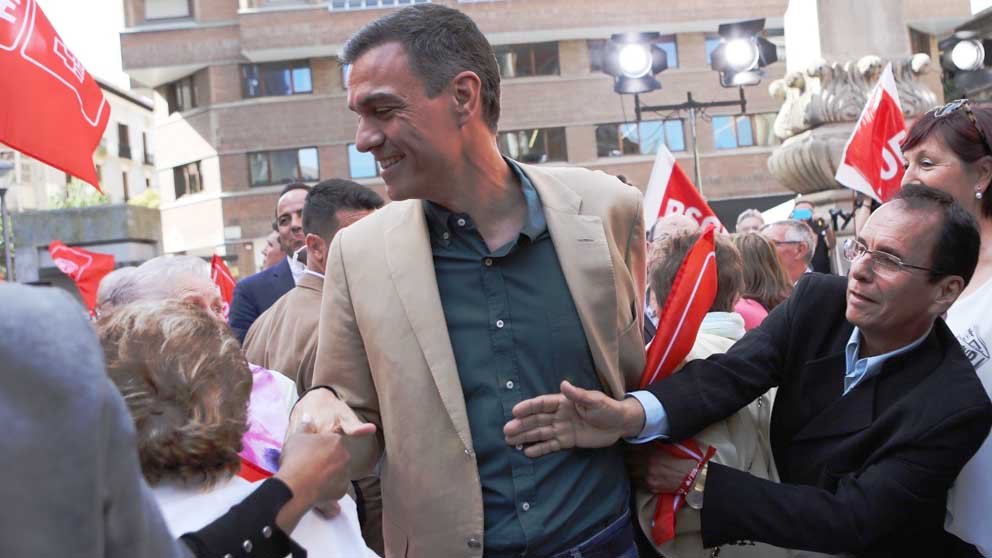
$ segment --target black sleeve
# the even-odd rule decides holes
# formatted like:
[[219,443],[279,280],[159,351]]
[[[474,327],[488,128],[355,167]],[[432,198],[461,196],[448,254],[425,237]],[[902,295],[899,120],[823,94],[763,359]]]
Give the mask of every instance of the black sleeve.
[[792,329],[797,320],[793,317],[810,281],[808,277],[802,279],[790,298],[775,308],[758,327],[749,332],[726,352],[687,363],[679,372],[646,387],[663,405],[669,420],[671,440],[681,440],[689,438],[715,422],[725,419],[770,389],[781,383]]
[[306,558],[307,552],[290,538],[275,524],[276,517],[282,506],[292,498],[292,490],[279,479],[270,478],[240,503],[212,523],[196,532],[184,534],[181,538],[198,558],[218,558],[226,556],[249,558],[281,558],[289,554],[294,558]]

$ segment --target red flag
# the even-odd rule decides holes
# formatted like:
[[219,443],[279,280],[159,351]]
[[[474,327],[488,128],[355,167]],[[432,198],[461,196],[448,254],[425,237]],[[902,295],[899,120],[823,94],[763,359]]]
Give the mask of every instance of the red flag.
[[907,134],[907,130],[890,62],[881,74],[846,146],[835,179],[844,186],[867,195],[883,203],[889,200],[900,188],[904,170],[900,144]]
[[69,247],[60,241],[56,240],[49,244],[48,251],[56,267],[65,274],[73,279],[88,310],[93,314],[96,304],[96,298],[97,290],[101,280],[115,268],[115,258],[111,255],[87,251],[81,248]]
[[[669,376],[691,351],[703,319],[710,309],[717,295],[718,287],[714,239],[715,231],[714,226],[709,224],[686,257],[675,276],[672,287],[659,316],[658,331],[647,351],[646,366],[641,378],[641,388],[655,381]],[[658,494],[652,529],[652,539],[659,545],[674,538],[675,528],[675,514],[684,504],[684,497],[694,482],[699,471],[715,452],[712,447],[704,452],[694,440],[688,440],[678,444],[657,444],[658,448],[676,457],[696,460],[696,465],[684,480],[678,492],[671,494]]]
[[235,286],[235,282],[228,268],[222,258],[215,254],[212,258],[211,263],[211,279],[217,285],[220,290],[223,301],[224,299],[223,317],[226,322],[228,318],[229,307],[232,301]]
[[702,226],[712,225],[722,232],[727,232],[716,215],[678,164],[666,146],[660,145],[644,196],[644,208],[645,230],[650,230],[658,218],[673,214],[683,214],[693,218]]
[[100,189],[92,157],[109,119],[110,107],[97,83],[67,47],[35,0],[0,0],[0,142],[79,178]]

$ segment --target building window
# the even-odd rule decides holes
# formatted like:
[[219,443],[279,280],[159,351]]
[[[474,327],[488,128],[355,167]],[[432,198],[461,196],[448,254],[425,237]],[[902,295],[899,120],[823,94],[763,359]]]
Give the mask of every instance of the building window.
[[911,28],[909,29],[911,46],[911,53],[923,53],[928,55],[932,55],[931,42],[931,38],[929,34]]
[[175,198],[178,199],[185,195],[197,193],[203,191],[202,179],[200,169],[200,162],[198,161],[174,168],[173,173],[175,194]]
[[766,30],[765,37],[776,46],[776,53],[778,62],[786,62],[786,47],[784,29],[782,28],[774,28]]
[[634,155],[655,154],[661,145],[666,145],[670,151],[676,152],[686,150],[683,123],[681,119],[660,121],[641,121],[639,131],[636,123],[605,124],[596,127],[597,153],[598,157],[613,157],[627,155]]
[[154,157],[151,151],[151,147],[148,141],[147,133],[142,132],[142,139],[143,161],[145,165],[154,166]]
[[187,18],[192,16],[191,0],[145,0],[145,20]]
[[354,179],[367,178],[371,178],[378,175],[378,167],[373,155],[370,151],[363,153],[357,150],[356,144],[348,144],[348,156],[350,177]]
[[712,60],[711,57],[714,50],[719,46],[721,42],[721,38],[718,36],[708,36],[705,38],[705,42],[706,58],[707,64],[712,64]]
[[132,158],[128,126],[124,124],[118,124],[118,156],[125,159],[130,159]]
[[553,161],[567,161],[567,151],[565,135],[565,128],[561,127],[554,128],[541,128],[502,132],[498,136],[499,148],[503,155],[525,163],[541,163]]
[[766,113],[765,114],[734,116],[714,116],[712,120],[715,148],[720,149],[731,149],[740,147],[763,146],[777,145],[780,141],[773,133],[773,124],[776,117],[776,113]]
[[429,3],[431,0],[331,0],[330,5],[330,10],[353,10],[383,8],[412,5],[415,4]]
[[560,75],[558,43],[554,42],[542,43],[494,46],[501,78],[511,78],[544,75]]
[[312,93],[312,84],[310,64],[308,60],[248,64],[242,66],[243,82],[243,92],[245,97],[280,96],[307,93]]
[[196,107],[193,80],[193,76],[189,76],[166,85],[165,95],[167,100],[169,113],[182,112]]
[[[587,47],[589,52],[590,72],[600,72],[604,71],[604,63],[605,49],[608,41],[604,39],[587,40]],[[676,35],[665,35],[659,37],[655,43],[667,53],[668,69],[674,69],[679,67],[679,59]]]
[[260,186],[285,183],[295,181],[315,181],[319,179],[319,167],[318,152],[316,146],[307,148],[260,152],[248,154],[251,186]]
[[125,169],[122,173],[123,201],[126,202],[130,200],[129,179],[128,173]]

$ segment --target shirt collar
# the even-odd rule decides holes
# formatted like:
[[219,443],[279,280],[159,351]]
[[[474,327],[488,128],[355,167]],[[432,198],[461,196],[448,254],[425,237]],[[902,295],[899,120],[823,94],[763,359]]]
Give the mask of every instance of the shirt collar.
[[[504,157],[504,159],[519,179],[527,208],[527,215],[521,233],[533,241],[546,230],[547,225],[538,193],[531,181],[515,161]],[[450,234],[450,230],[456,226],[474,226],[469,215],[462,213],[454,213],[439,204],[424,199],[423,205],[428,226],[432,234],[445,240],[444,233]]]
[[855,327],[845,348],[846,365],[845,378],[845,393],[861,382],[875,376],[880,373],[883,363],[889,359],[912,350],[921,344],[930,333],[932,327],[919,338],[904,346],[884,354],[870,357],[858,358],[860,347],[861,335],[859,327]]

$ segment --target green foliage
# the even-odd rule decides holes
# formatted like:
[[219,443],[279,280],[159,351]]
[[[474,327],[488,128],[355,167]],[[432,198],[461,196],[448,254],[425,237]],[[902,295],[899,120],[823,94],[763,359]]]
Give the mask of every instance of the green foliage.
[[51,208],[55,209],[78,208],[102,205],[106,205],[110,203],[110,198],[104,194],[100,193],[93,187],[76,179],[72,179],[70,183],[66,185],[66,189],[65,196],[51,195],[49,201]]
[[131,199],[128,203],[130,205],[150,208],[151,209],[158,209],[160,206],[160,196],[157,190],[151,188],[150,187],[137,196]]

